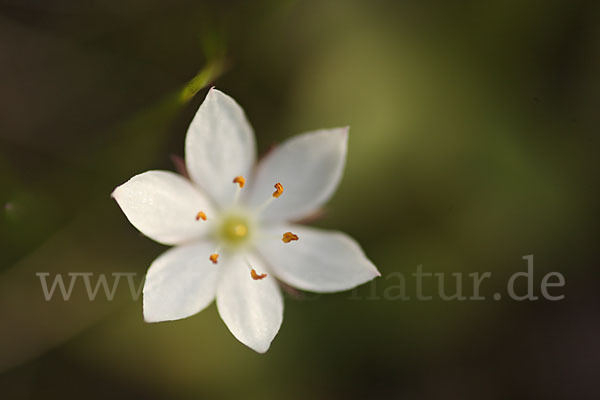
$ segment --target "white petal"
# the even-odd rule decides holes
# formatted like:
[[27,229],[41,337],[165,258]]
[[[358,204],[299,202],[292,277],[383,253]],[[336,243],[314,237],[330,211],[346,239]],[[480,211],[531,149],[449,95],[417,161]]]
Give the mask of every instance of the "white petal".
[[345,163],[347,148],[347,138],[348,128],[338,128],[307,133],[293,137],[276,148],[260,162],[253,182],[249,182],[252,189],[247,203],[255,208],[266,201],[274,191],[273,185],[279,181],[284,187],[284,193],[278,198],[273,201],[263,213],[262,220],[291,220],[300,218],[314,212],[329,199],[337,187],[342,175]]
[[[318,292],[333,292],[351,289],[380,275],[376,267],[368,260],[358,244],[346,234],[340,232],[328,231],[297,225],[281,225],[268,228],[264,233],[264,238],[259,241],[258,248],[259,252],[278,278],[292,286],[304,290]],[[284,244],[281,239],[283,233],[288,231],[298,235],[299,240]]]
[[[283,316],[283,300],[277,283],[273,276],[269,273],[267,277],[261,280],[253,280],[243,256],[235,256],[234,258],[226,260],[217,288],[217,305],[220,316],[234,336],[245,345],[260,353],[266,352],[269,348],[271,342],[279,330]],[[255,270],[259,273],[265,273],[265,268],[258,258],[251,256],[247,258]]]
[[[213,208],[206,196],[188,180],[177,174],[166,171],[149,171],[135,176],[125,183],[115,189],[112,196],[117,202],[131,223],[143,234],[158,242],[169,245],[182,243],[202,237],[209,230],[211,216],[215,216]],[[196,216],[199,211],[203,211],[208,217],[207,221],[197,221]]]
[[241,175],[247,177],[255,162],[256,154],[254,133],[242,109],[232,98],[217,90],[211,89],[192,121],[187,133],[185,147],[187,169],[193,181],[205,190],[219,204],[226,205],[233,201],[236,185],[232,182],[235,177]]
[[157,258],[151,265],[146,276],[143,292],[143,310],[145,322],[158,322],[185,318],[195,314],[207,307],[214,300],[219,267],[211,263],[209,257],[215,246],[209,242],[202,242],[197,244],[174,247],[168,250]]

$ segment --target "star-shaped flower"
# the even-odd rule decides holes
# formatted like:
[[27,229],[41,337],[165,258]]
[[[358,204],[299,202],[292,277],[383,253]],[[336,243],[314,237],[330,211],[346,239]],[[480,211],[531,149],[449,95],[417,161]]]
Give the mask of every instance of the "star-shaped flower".
[[186,166],[191,179],[166,171],[149,171],[135,176],[114,190],[113,196],[131,223],[146,236],[160,243],[175,246],[158,257],[149,268],[143,290],[143,314],[148,323],[186,318],[206,308],[215,298],[220,316],[236,339],[260,353],[266,353],[282,322],[283,301],[277,279],[295,288],[315,292],[335,292],[350,289],[380,275],[356,242],[345,234],[301,226],[292,222],[315,213],[333,194],[341,178],[346,159],[348,128],[339,128],[306,133],[288,140],[272,151],[254,167],[256,160],[254,133],[242,109],[232,98],[212,88],[189,126],[185,144]]

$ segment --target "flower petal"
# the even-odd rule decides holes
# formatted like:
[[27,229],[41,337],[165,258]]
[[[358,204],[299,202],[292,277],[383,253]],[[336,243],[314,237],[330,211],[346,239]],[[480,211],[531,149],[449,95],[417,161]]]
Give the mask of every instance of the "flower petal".
[[[317,292],[333,292],[351,289],[380,275],[377,269],[366,257],[357,242],[344,233],[333,231],[328,231],[297,225],[283,225],[268,228],[264,234],[258,245],[258,250],[278,278],[292,286],[302,290]],[[277,235],[281,236],[285,232],[292,232],[298,236],[299,240],[286,243],[276,239]]]
[[[243,256],[238,255],[226,261],[217,288],[217,305],[220,316],[234,336],[245,345],[260,353],[266,352],[269,348],[271,342],[279,330],[283,316],[283,300],[277,282],[271,274],[261,280],[253,280]],[[263,273],[266,269],[257,257],[248,256],[247,259],[258,273]]]
[[336,128],[338,129],[323,130],[302,134],[288,140],[275,149],[260,162],[253,182],[249,182],[252,188],[247,204],[254,208],[265,202],[274,191],[272,186],[279,181],[284,187],[284,193],[269,205],[262,215],[263,220],[275,221],[299,219],[315,211],[329,199],[337,187],[342,175],[345,163],[347,148],[347,138],[348,128]]
[[171,248],[158,257],[151,265],[146,276],[143,291],[143,310],[145,322],[160,322],[185,318],[195,314],[207,307],[214,300],[219,267],[209,262],[209,255],[214,249],[214,245],[209,242],[203,242],[191,245],[187,245]]
[[[112,196],[117,202],[131,223],[143,234],[158,242],[169,245],[183,243],[203,236],[207,231],[211,223],[210,218],[215,214],[209,200],[190,182],[181,176],[167,171],[149,171],[135,176],[115,189]],[[199,211],[203,211],[208,217],[208,221],[197,221],[196,216]]]
[[230,97],[215,89],[211,89],[192,121],[187,133],[185,147],[187,169],[193,181],[209,193],[218,204],[226,205],[233,201],[236,186],[231,182],[235,177],[240,175],[247,176],[255,162],[256,154],[254,133],[241,107]]

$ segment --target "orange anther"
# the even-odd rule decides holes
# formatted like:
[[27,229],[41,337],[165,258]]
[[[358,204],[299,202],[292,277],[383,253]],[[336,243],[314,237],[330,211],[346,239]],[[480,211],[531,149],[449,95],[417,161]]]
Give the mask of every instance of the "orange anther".
[[296,241],[300,238],[299,237],[291,232],[285,232],[283,235],[282,240],[284,243],[288,243],[292,241]]
[[203,211],[199,211],[196,216],[196,221],[200,220],[201,219],[205,221],[207,220],[207,216],[206,215]]
[[253,269],[251,269],[251,275],[252,279],[257,280],[261,280],[268,276],[264,272],[263,274],[259,274]]
[[241,189],[242,188],[243,188],[245,184],[245,178],[242,176],[237,176],[233,179],[233,183],[237,183]]
[[281,183],[277,182],[274,186],[276,190],[273,194],[272,196],[275,198],[277,198],[281,196],[284,190],[284,189]]
[[219,254],[215,253],[209,256],[210,261],[214,264],[217,264],[218,262]]

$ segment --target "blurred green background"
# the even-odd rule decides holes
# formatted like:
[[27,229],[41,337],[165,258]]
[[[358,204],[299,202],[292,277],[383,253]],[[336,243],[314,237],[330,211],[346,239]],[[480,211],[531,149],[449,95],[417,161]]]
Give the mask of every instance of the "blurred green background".
[[[598,167],[600,87],[600,3],[593,1],[226,1],[65,1],[3,0],[0,6],[0,376],[0,399],[199,399],[397,399],[599,398],[600,332],[598,281]],[[194,317],[177,322],[149,325],[142,320],[141,300],[132,302],[127,285],[120,285],[114,300],[89,301],[82,285],[76,285],[71,301],[45,301],[36,272],[138,273],[137,284],[152,260],[166,248],[138,234],[109,196],[115,186],[148,169],[174,169],[170,156],[182,156],[186,128],[211,83],[241,103],[256,131],[260,152],[296,133],[324,127],[351,125],[347,170],[343,182],[317,226],[344,230],[357,239],[384,276],[353,293],[287,298],[283,325],[269,352],[260,356],[233,339],[213,306]],[[408,277],[421,263],[427,272],[492,272],[494,278],[481,287],[487,301],[406,301],[385,299],[384,292],[398,282],[389,275],[400,272]],[[521,256],[535,255],[535,288],[547,271],[559,271],[565,276],[564,301],[493,301],[490,294],[504,292],[509,276],[527,266]],[[407,282],[407,295],[414,294],[414,285]]]

